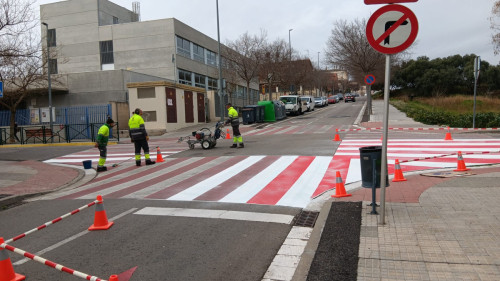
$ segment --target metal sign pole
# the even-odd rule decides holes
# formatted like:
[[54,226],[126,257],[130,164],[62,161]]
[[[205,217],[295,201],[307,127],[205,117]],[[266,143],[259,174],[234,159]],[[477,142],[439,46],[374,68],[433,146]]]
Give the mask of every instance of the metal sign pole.
[[380,224],[385,225],[385,195],[387,171],[387,150],[388,128],[389,106],[389,97],[390,75],[390,55],[386,55],[386,59],[384,89],[384,106],[383,129],[382,151],[381,168],[381,174],[380,183],[381,193],[380,197],[381,203],[381,211]]

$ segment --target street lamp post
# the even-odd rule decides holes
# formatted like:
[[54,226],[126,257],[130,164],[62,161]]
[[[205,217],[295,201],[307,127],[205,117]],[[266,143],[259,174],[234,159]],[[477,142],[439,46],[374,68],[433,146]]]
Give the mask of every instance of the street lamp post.
[[48,87],[49,107],[49,122],[50,130],[52,130],[53,125],[52,106],[52,101],[51,82],[51,76],[49,58],[50,60],[50,52],[49,47],[50,43],[49,38],[49,28],[47,23],[43,22],[42,23],[46,28],[47,48],[47,67],[48,83]]
[[[289,78],[290,80],[291,78],[291,62],[292,58],[291,43],[291,31],[294,29],[289,29],[289,65],[288,70],[289,74]],[[290,82],[290,94],[292,91],[291,79]]]
[[219,17],[218,0],[216,0],[217,20],[217,26],[218,46],[218,53],[219,57],[218,66],[219,74],[218,93],[220,101],[220,116],[221,114],[220,120],[223,121],[224,119],[224,114],[223,93],[223,87],[222,83],[223,83],[222,75],[221,54],[220,34],[219,21]]

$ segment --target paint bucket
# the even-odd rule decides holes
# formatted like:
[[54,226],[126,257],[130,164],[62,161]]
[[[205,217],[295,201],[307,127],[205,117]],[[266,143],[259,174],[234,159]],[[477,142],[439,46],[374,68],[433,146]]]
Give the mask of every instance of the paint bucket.
[[86,161],[82,161],[84,169],[91,169],[92,167],[92,160],[84,160]]

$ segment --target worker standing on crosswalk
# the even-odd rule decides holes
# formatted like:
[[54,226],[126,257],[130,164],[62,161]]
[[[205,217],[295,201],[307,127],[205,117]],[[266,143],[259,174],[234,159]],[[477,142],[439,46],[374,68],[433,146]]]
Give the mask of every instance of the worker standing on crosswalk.
[[144,152],[145,157],[146,161],[146,165],[151,165],[156,163],[150,159],[149,149],[148,140],[149,142],[149,137],[145,128],[144,121],[142,117],[143,112],[140,108],[136,108],[133,115],[129,121],[129,135],[135,147],[135,154],[136,166],[141,166],[141,147]]
[[97,172],[100,172],[107,171],[107,167],[104,166],[106,161],[107,153],[107,146],[109,139],[109,130],[113,127],[115,126],[115,122],[109,117],[108,116],[106,123],[101,126],[98,132],[98,133],[95,145],[99,150],[100,154],[100,158],[99,159],[97,168]]
[[241,134],[239,130],[239,119],[238,112],[233,108],[231,103],[225,104],[228,111],[228,119],[225,123],[226,125],[230,123],[232,127],[233,133],[233,144],[230,148],[234,148],[238,147],[236,143],[239,143],[239,148],[243,148],[244,147],[243,140]]

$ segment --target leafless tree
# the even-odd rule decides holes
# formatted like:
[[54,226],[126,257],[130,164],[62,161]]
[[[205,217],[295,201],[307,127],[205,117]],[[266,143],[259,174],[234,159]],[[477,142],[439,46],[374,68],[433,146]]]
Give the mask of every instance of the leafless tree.
[[[332,30],[331,35],[327,42],[326,59],[330,64],[339,66],[344,69],[356,80],[360,82],[363,77],[368,74],[374,74],[379,77],[377,74],[383,73],[385,62],[385,55],[378,52],[373,49],[366,38],[366,20],[361,20],[357,19],[352,22],[348,22],[345,20],[336,21]],[[367,96],[367,108],[371,114],[371,95]]]
[[258,72],[264,56],[263,53],[263,49],[265,45],[267,36],[265,31],[261,31],[261,35],[255,35],[251,36],[247,32],[239,37],[236,41],[225,44],[229,47],[223,55],[228,62],[230,70],[234,71],[239,78],[246,83],[248,100],[250,97],[250,83],[258,78]]
[[263,62],[259,70],[259,76],[262,81],[266,82],[269,88],[270,98],[272,101],[272,90],[273,86],[281,86],[289,84],[287,80],[288,67],[289,57],[289,51],[288,44],[282,39],[278,39],[273,42],[266,45],[264,49],[264,57]]
[[34,12],[32,8],[34,1],[30,0],[0,0],[0,78],[4,84],[4,97],[0,99],[0,105],[11,111],[10,124],[10,141],[13,142],[15,133],[14,129],[16,110],[28,96],[37,94],[44,93],[47,87],[47,76],[42,73],[45,68],[48,60],[43,58],[42,46],[39,36],[35,34],[35,29],[38,25],[35,19]]
[[492,34],[492,39],[494,47],[494,53],[499,55],[500,51],[500,25],[499,21],[500,17],[500,0],[499,2],[498,0],[494,2],[492,10],[492,17],[490,17],[491,28],[494,32],[493,36]]

